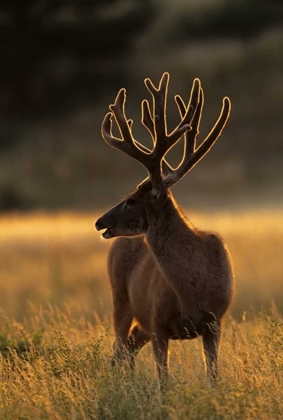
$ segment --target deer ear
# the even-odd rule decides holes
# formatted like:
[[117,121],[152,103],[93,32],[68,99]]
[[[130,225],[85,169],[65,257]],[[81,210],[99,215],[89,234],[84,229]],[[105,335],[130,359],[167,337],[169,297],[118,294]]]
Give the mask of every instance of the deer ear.
[[151,201],[153,205],[156,210],[161,210],[167,200],[167,192],[163,184],[161,188],[152,187],[151,194]]

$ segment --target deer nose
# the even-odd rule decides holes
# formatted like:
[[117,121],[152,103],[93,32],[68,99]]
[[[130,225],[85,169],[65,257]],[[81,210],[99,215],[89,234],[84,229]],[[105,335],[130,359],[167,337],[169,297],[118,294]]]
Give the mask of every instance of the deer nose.
[[102,225],[101,219],[98,219],[95,224],[95,227],[98,231],[104,229],[103,224]]

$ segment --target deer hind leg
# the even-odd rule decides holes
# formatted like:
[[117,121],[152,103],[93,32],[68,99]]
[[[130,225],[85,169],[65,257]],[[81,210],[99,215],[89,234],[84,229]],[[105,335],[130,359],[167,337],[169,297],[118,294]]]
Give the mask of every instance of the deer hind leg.
[[169,342],[168,335],[167,335],[161,330],[155,329],[155,332],[152,339],[153,351],[156,363],[157,370],[157,374],[159,379],[163,379],[167,377],[168,375],[168,346]]
[[218,375],[218,354],[220,342],[221,334],[221,326],[220,322],[215,319],[215,316],[213,321],[206,324],[205,330],[203,334],[203,343],[204,351],[206,366],[206,373],[207,377],[212,384],[216,382]]
[[151,339],[150,335],[143,330],[137,325],[135,325],[132,329],[128,338],[127,343],[127,347],[129,352],[130,358],[130,365],[132,369],[134,368],[135,364],[135,358],[139,352]]

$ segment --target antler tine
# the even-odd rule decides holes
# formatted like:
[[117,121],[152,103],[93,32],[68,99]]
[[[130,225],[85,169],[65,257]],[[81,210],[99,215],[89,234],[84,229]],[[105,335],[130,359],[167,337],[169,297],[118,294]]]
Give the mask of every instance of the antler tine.
[[[193,152],[195,148],[196,134],[199,128],[200,119],[203,105],[203,90],[201,87],[201,83],[199,78],[195,78],[193,82],[189,103],[194,106],[194,113],[193,117],[191,121],[191,125],[192,129],[191,128],[190,132],[185,133],[185,145],[187,152]],[[175,98],[179,111],[181,117],[185,116],[186,108],[183,100],[180,95],[176,95]]]
[[[187,107],[180,96],[175,97],[181,118],[180,124],[168,135],[167,133],[166,110],[168,85],[169,81],[169,73],[163,73],[157,89],[150,79],[145,79],[145,84],[153,98],[153,107],[151,112],[147,99],[142,102],[142,122],[152,136],[154,144],[153,150],[149,150],[134,139],[132,132],[133,120],[127,120],[125,112],[126,93],[125,89],[121,89],[117,95],[114,104],[109,106],[111,111],[107,113],[103,121],[101,130],[104,140],[111,146],[126,153],[144,165],[148,171],[149,177],[141,183],[139,187],[152,188],[159,193],[165,188],[169,188],[179,180],[205,156],[222,133],[230,114],[231,106],[229,98],[225,96],[219,117],[213,128],[200,146],[196,150],[195,143],[198,135],[204,100],[203,92],[199,79],[194,79],[189,102]],[[178,167],[174,170],[165,159],[165,155],[182,136],[185,135],[183,158]],[[112,131],[112,121],[113,115],[117,124],[122,138],[114,137]],[[161,165],[163,173],[163,180],[161,173]]]
[[[105,116],[102,126],[102,135],[104,139],[108,144],[117,149],[123,151],[141,163],[147,168],[152,186],[156,189],[162,188],[161,162],[164,156],[167,152],[180,138],[184,133],[190,129],[189,123],[192,117],[193,111],[193,107],[189,105],[181,122],[169,136],[167,135],[166,114],[167,93],[168,89],[169,77],[169,73],[164,73],[161,78],[158,88],[155,87],[150,79],[145,79],[145,84],[153,98],[153,108],[151,113],[149,104],[146,100],[142,102],[142,122],[149,131],[153,139],[154,146],[152,151],[143,146],[133,138],[132,129],[132,120],[127,120],[125,112],[126,93],[125,89],[121,89],[118,93],[113,105],[110,105],[111,112]],[[114,137],[112,133],[112,116],[114,116],[122,138]],[[165,160],[162,166],[166,176],[170,171],[170,166]]]
[[141,106],[142,117],[141,120],[142,124],[147,128],[152,138],[154,146],[155,144],[155,136],[153,119],[150,110],[149,103],[146,99],[142,101]]
[[[187,109],[190,108],[190,112],[194,115],[193,116],[190,121],[194,131],[194,125],[193,121],[195,121],[197,116],[196,115],[200,99],[201,89],[201,84],[200,80],[196,78],[193,82],[188,107],[186,108],[185,104],[181,97],[178,95],[175,96],[175,100],[177,104],[181,118],[185,118]],[[144,100],[142,104],[142,122],[144,126],[148,129],[153,139],[154,143],[156,142],[154,128],[154,124],[149,107],[148,101]],[[161,162],[162,169],[162,173],[164,177],[164,181],[169,180],[169,176],[174,176],[175,170],[166,160],[164,156]],[[187,140],[187,136],[190,135],[189,139],[195,137],[191,135],[191,131],[189,131],[184,134],[185,138],[184,155],[186,150],[187,154],[189,150],[194,147],[194,140]],[[147,177],[139,186],[144,188],[145,184],[149,182],[149,180]],[[138,145],[140,148],[141,146],[139,143]],[[149,152],[148,148],[146,151]],[[183,156],[182,163],[184,159]]]
[[[189,102],[189,106],[193,108],[194,113],[191,121],[191,125],[192,129],[184,134],[184,149],[183,156],[181,162],[178,166],[178,169],[184,161],[190,155],[194,152],[195,146],[196,133],[198,131],[203,103],[203,92],[200,80],[196,78],[193,82]],[[180,116],[184,117],[186,113],[186,107],[184,101],[180,95],[176,95],[174,99],[178,107]],[[174,169],[163,159],[162,163],[163,169],[163,173],[167,179],[168,175],[172,176],[175,173],[176,169]],[[166,165],[163,164],[166,163]]]
[[198,161],[202,159],[211,148],[215,142],[220,136],[227,122],[230,115],[231,107],[231,102],[228,97],[224,97],[222,103],[222,108],[218,119],[214,126],[206,138],[198,148],[194,154],[189,167],[189,170],[193,168],[193,167]]
[[185,150],[188,143],[195,144],[196,137],[199,133],[199,127],[204,101],[202,88],[201,91],[200,100],[192,122],[193,130],[187,134],[191,136],[191,141],[188,140],[187,144],[185,144],[185,148],[183,158],[180,164],[173,173],[169,174],[164,181],[166,188],[170,188],[173,185],[195,166],[209,151],[220,136],[228,120],[231,109],[231,103],[229,97],[224,97],[221,111],[217,121],[211,131],[203,141],[199,147],[195,150],[191,146],[191,150]]
[[149,109],[149,105],[147,101],[143,101],[142,106],[143,115],[142,120],[143,123],[152,135],[155,146],[152,153],[155,161],[161,160],[162,158],[179,139],[185,132],[190,130],[190,123],[193,113],[193,108],[189,106],[188,107],[184,116],[181,121],[172,133],[167,134],[166,109],[169,78],[170,78],[169,73],[165,72],[161,78],[158,88],[155,87],[150,79],[145,79],[145,85],[153,98],[153,110],[151,115]]
[[[143,100],[141,105],[142,111],[142,123],[148,130],[152,138],[154,147],[155,147],[156,141],[155,133],[154,129],[154,125],[150,110],[149,104],[147,100]],[[164,157],[163,158],[161,162],[162,172],[163,176],[167,176],[171,171],[171,167],[169,163],[166,161]],[[143,146],[139,143],[139,147],[142,149],[146,149],[145,151],[149,153],[151,152],[151,151]]]
[[[160,160],[159,161],[159,166],[153,152],[135,140],[132,133],[133,120],[127,120],[125,112],[126,93],[125,89],[121,89],[118,93],[114,103],[110,107],[111,112],[107,113],[102,124],[102,135],[107,144],[127,154],[137,160],[145,166],[148,171],[150,180],[153,186],[158,189],[162,184],[161,177]],[[114,117],[122,137],[120,139],[114,136],[112,132],[112,117]]]
[[150,79],[146,78],[144,81],[146,87],[151,94],[152,94],[153,100],[152,121],[154,121],[154,129],[155,135],[161,138],[165,138],[167,135],[166,110],[169,79],[170,79],[169,73],[164,72],[160,80],[158,88],[155,87]]
[[[178,169],[180,170],[182,166],[187,160],[191,158],[195,150],[196,139],[199,133],[199,128],[202,112],[204,101],[203,89],[200,87],[199,96],[199,100],[196,107],[195,113],[193,117],[191,125],[192,125],[192,130],[184,135],[185,139],[184,140],[184,151],[181,163],[178,166],[176,170]],[[182,98],[179,96],[175,98],[178,105],[180,114],[183,112],[183,103]]]
[[[106,143],[115,148],[124,152],[130,156],[142,163],[147,169],[150,163],[150,157],[146,150],[141,148],[139,143],[134,140],[131,129],[133,122],[132,120],[127,120],[125,113],[126,92],[125,89],[121,89],[118,93],[116,98],[114,104],[110,105],[111,112],[107,113],[102,123],[102,129],[101,127],[102,136]],[[116,122],[120,132],[122,139],[113,136],[112,131],[112,117],[114,116]]]

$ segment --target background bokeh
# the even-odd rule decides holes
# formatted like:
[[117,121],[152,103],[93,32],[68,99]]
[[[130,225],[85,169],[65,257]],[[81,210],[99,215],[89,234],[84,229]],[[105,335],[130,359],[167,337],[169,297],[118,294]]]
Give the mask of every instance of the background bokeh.
[[[283,194],[283,0],[0,0],[0,362],[0,419],[195,419],[282,419],[283,405],[283,275]],[[227,244],[232,256],[235,273],[235,297],[226,317],[220,355],[220,380],[212,387],[205,381],[201,340],[170,343],[170,379],[162,386],[155,380],[154,363],[150,345],[138,355],[136,376],[129,372],[127,360],[121,371],[110,366],[113,339],[112,302],[106,262],[110,242],[101,240],[93,222],[107,209],[132,190],[146,175],[145,169],[131,158],[105,145],[99,129],[103,118],[121,86],[127,88],[127,116],[134,119],[133,131],[137,140],[150,146],[149,135],[140,122],[140,102],[149,95],[143,83],[143,78],[150,77],[156,85],[164,71],[170,71],[168,123],[170,129],[178,123],[178,113],[173,98],[176,93],[188,100],[193,79],[200,77],[205,95],[205,103],[198,144],[210,130],[219,115],[223,96],[230,96],[232,103],[231,117],[220,139],[203,161],[174,188],[174,194],[193,224],[200,229],[218,231]],[[173,165],[181,158],[181,141],[170,154],[169,160]]]
[[[178,114],[172,97],[176,92],[188,99],[193,78],[200,77],[206,98],[199,140],[207,134],[220,112],[222,96],[230,96],[232,103],[231,118],[219,142],[201,164],[175,188],[183,206],[207,209],[214,207],[228,208],[273,207],[282,202],[283,144],[282,138],[283,126],[283,6],[281,1],[267,0],[97,0],[2,0],[0,6],[0,93],[0,211],[39,209],[53,210],[68,209],[92,210],[113,204],[144,178],[146,172],[138,163],[105,145],[100,134],[101,121],[120,87],[127,87],[127,116],[134,119],[134,135],[141,141],[148,143],[148,134],[140,122],[140,101],[148,95],[142,80],[149,76],[156,84],[164,70],[171,74],[168,110],[168,123],[171,128],[178,122]],[[177,146],[172,156],[172,163],[177,162],[181,152]]]

